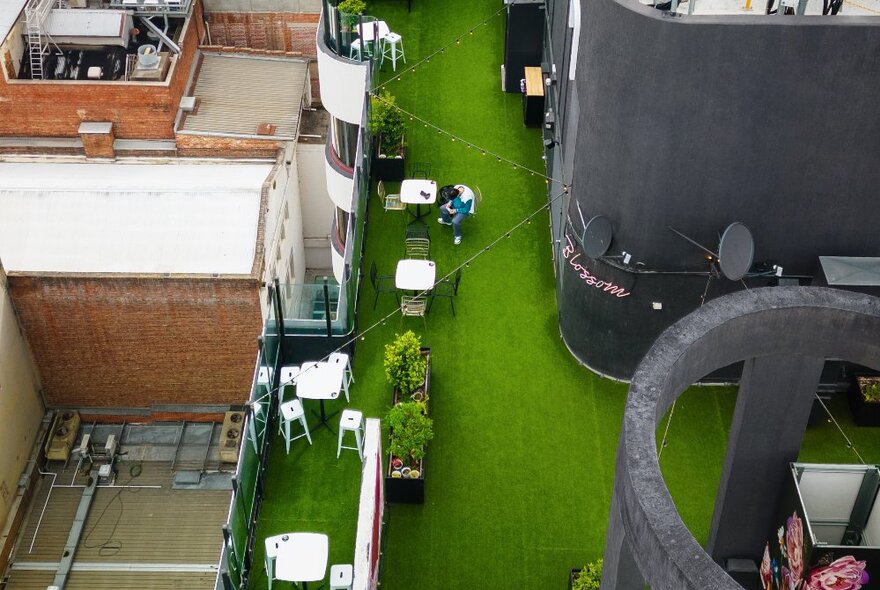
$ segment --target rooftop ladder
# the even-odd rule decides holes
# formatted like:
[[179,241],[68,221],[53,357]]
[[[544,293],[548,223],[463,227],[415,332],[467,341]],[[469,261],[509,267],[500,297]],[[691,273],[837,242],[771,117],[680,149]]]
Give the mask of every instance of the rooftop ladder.
[[49,13],[54,6],[55,0],[29,0],[25,6],[26,26],[28,41],[30,67],[31,71],[31,79],[44,79],[43,64],[44,53],[48,47],[48,38],[44,35],[43,26]]

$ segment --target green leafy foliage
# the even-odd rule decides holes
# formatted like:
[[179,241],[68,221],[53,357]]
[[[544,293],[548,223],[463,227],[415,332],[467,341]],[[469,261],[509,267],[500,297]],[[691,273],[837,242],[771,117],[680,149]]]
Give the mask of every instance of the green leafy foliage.
[[392,343],[385,345],[384,364],[386,379],[404,395],[409,395],[424,383],[426,375],[427,360],[421,353],[421,339],[410,330],[402,334],[396,334],[395,339]]
[[866,402],[875,403],[880,403],[880,378],[874,377],[859,377],[858,379],[861,392]]
[[390,409],[387,419],[390,430],[389,453],[394,456],[401,457],[408,457],[413,464],[417,463],[424,457],[427,444],[433,437],[433,421],[426,413],[426,405],[422,402],[404,402],[396,405]]
[[572,585],[572,590],[599,590],[602,576],[603,561],[601,558],[586,565],[576,576]]
[[405,116],[395,105],[395,98],[387,89],[383,89],[380,94],[371,97],[371,115],[369,125],[370,131],[380,138],[379,152],[384,154],[391,155],[397,155],[401,153],[404,145],[403,139],[405,130]]
[[360,14],[364,13],[366,9],[366,4],[364,0],[341,0],[337,5],[337,9],[340,15],[340,21],[343,26],[352,27],[358,24]]

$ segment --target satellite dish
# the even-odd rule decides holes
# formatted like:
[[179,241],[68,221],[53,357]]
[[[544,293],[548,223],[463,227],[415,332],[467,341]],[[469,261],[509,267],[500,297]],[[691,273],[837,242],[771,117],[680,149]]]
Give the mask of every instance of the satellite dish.
[[734,281],[741,280],[752,266],[754,255],[754,242],[750,230],[743,224],[739,222],[734,222],[725,229],[720,239],[718,251],[719,264],[722,274],[727,278]]
[[613,231],[611,222],[606,216],[598,215],[593,217],[585,224],[582,236],[582,244],[586,255],[592,259],[597,259],[607,252],[611,244]]

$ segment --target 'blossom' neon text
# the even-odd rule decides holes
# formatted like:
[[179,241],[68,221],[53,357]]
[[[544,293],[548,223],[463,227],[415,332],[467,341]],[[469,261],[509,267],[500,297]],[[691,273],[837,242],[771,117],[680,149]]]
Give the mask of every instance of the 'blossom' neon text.
[[594,275],[584,266],[576,261],[583,253],[577,252],[573,241],[568,235],[564,235],[568,244],[562,250],[563,257],[567,260],[569,265],[578,273],[579,278],[583,279],[586,285],[594,287],[617,297],[625,297],[631,294],[622,287],[610,282],[601,280]]

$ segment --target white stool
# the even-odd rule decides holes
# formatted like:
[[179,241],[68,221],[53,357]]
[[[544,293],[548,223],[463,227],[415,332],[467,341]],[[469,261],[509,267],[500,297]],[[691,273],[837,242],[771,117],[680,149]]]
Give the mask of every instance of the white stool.
[[284,535],[277,535],[265,538],[265,566],[267,574],[268,584],[268,589],[271,590],[274,577],[274,565],[277,558],[279,545],[285,541],[283,539]]
[[379,67],[386,57],[388,57],[392,60],[392,66],[394,71],[396,71],[396,63],[398,55],[399,55],[405,64],[406,62],[401,35],[391,32],[383,38],[384,46],[382,53],[382,59]]
[[349,355],[345,353],[337,352],[329,354],[328,362],[332,364],[341,364],[344,366],[343,373],[343,384],[346,400],[350,402],[349,389],[349,385],[354,382]]
[[362,61],[362,50],[368,58],[372,56],[371,42],[369,41],[363,43],[361,39],[356,39],[351,42],[350,47],[349,58],[353,59],[357,56],[358,61]]
[[[295,387],[296,378],[301,371],[300,366],[294,365],[282,367],[280,371],[280,381],[277,393],[279,409],[284,402],[285,393],[286,389]],[[279,420],[278,427],[279,434],[282,432],[283,420]]]
[[[362,460],[363,460],[362,442],[363,416],[362,412],[356,410],[346,409],[342,412],[340,420],[338,437],[337,460],[339,457],[342,449],[348,449],[357,450]],[[345,431],[352,431],[356,439],[356,447],[343,446],[343,439]]]
[[[301,402],[298,398],[293,400],[286,402],[280,406],[280,411],[283,425],[287,454],[289,451],[291,442],[299,438],[306,437],[311,445],[312,441],[304,410]],[[299,420],[305,432],[294,437],[291,436],[291,423],[296,420]]]
[[350,564],[335,564],[331,566],[330,573],[330,590],[351,590],[353,582],[353,566]]

